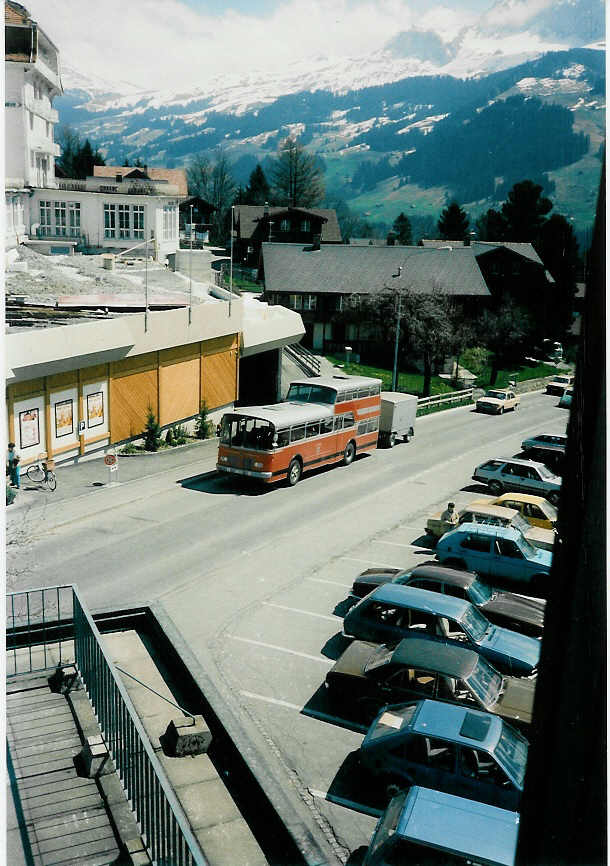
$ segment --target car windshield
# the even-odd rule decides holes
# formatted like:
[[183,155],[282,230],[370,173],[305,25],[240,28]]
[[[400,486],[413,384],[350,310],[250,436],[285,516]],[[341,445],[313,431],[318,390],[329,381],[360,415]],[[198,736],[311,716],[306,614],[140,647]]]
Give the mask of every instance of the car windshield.
[[468,596],[470,601],[474,604],[482,604],[490,600],[493,594],[493,590],[488,586],[478,580],[474,580],[468,589]]
[[520,514],[516,514],[511,521],[511,525],[517,529],[524,535],[531,529],[530,525]]
[[376,669],[390,662],[393,654],[393,650],[389,650],[385,647],[378,647],[371,654],[364,668],[365,672],[368,672]]
[[393,734],[401,730],[401,728],[408,726],[416,711],[417,705],[415,704],[386,710],[382,713],[374,724],[373,728],[369,732],[370,739],[376,739]]
[[501,735],[494,751],[495,756],[498,762],[505,770],[510,777],[521,790],[522,790],[527,760],[528,748],[527,741],[508,725],[504,724]]
[[471,605],[466,610],[460,619],[462,626],[472,640],[478,643],[484,636],[490,625],[489,621],[478,609]]
[[488,390],[485,395],[486,397],[498,399],[502,400],[506,399],[506,395],[504,391]]
[[260,419],[226,414],[222,417],[220,438],[221,444],[228,445],[232,447],[243,447],[252,450],[268,450],[272,448],[274,443],[274,427],[270,422]]
[[286,399],[288,401],[316,403],[321,403],[335,405],[337,395],[336,391],[331,388],[319,385],[297,384],[291,384]]
[[561,384],[569,384],[570,380],[568,377],[557,376],[554,381]]
[[541,511],[543,512],[543,516],[545,516],[553,523],[557,521],[558,514],[556,508],[551,504],[545,501],[540,506]]
[[501,674],[492,667],[487,660],[480,656],[473,671],[464,679],[480,703],[487,709],[493,706],[499,699],[504,683],[504,679]]

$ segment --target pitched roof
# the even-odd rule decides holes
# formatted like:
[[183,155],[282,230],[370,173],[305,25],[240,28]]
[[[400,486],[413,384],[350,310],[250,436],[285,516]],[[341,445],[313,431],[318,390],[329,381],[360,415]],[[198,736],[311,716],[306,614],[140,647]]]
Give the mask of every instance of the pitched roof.
[[305,208],[271,207],[248,205],[235,205],[235,221],[239,226],[239,235],[241,239],[248,239],[253,236],[267,210],[271,217],[291,211],[318,217],[323,220],[321,228],[321,243],[341,243],[342,238],[335,209]]
[[315,250],[301,244],[263,243],[262,248],[266,290],[280,292],[366,294],[378,291],[388,286],[418,293],[431,293],[436,291],[453,296],[489,296],[490,292],[485,282],[472,249],[439,250],[420,247],[325,245]]
[[542,261],[536,252],[532,244],[524,242],[492,242],[476,241],[471,245],[476,251],[476,255],[482,255],[496,249],[503,248],[511,251],[538,264],[543,265]]
[[165,181],[178,188],[178,195],[183,196],[188,196],[188,188],[185,169],[179,169],[158,168],[150,167],[122,166],[111,166],[107,165],[101,166],[94,166],[94,176],[98,177],[115,178],[118,174],[125,176],[139,169],[145,172],[152,181]]

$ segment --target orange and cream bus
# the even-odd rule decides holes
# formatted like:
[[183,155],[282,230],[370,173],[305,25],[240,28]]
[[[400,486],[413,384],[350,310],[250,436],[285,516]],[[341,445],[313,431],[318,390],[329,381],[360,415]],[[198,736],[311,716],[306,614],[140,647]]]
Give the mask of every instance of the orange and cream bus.
[[292,381],[285,402],[265,406],[238,408],[222,417],[217,468],[223,472],[250,477],[266,483],[272,483],[286,479],[291,486],[298,482],[305,471],[339,461],[348,466],[357,454],[376,449],[379,428],[381,379],[354,376],[328,376]]

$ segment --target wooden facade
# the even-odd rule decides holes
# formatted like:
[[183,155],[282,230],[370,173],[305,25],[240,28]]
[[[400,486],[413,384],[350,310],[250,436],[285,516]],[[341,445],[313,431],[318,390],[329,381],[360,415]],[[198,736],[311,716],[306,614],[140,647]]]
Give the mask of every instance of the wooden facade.
[[192,419],[198,413],[202,402],[211,410],[235,402],[238,392],[238,334],[228,336],[144,354],[112,362],[7,385],[8,434],[21,454],[23,464],[31,463],[40,457],[71,459],[102,447],[141,436],[150,406],[162,427]]

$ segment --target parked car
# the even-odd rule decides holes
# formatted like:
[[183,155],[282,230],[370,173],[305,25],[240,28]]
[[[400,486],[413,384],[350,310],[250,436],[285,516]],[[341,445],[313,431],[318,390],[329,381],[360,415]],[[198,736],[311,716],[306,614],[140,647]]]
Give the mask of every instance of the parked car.
[[558,476],[563,476],[565,461],[565,452],[555,449],[542,446],[537,446],[519,455],[518,459],[524,459],[544,464],[552,473]]
[[564,454],[567,443],[567,434],[562,434],[540,433],[526,439],[520,444],[523,451],[528,451],[531,449],[539,447],[556,450]]
[[444,594],[469,601],[485,614],[492,623],[534,637],[542,637],[546,602],[540,599],[527,598],[522,595],[500,590],[481,581],[475,573],[468,571],[451,568],[432,560],[423,563],[410,570],[388,569],[390,568],[368,569],[360,574],[354,581],[350,595],[355,598],[362,598],[379,586],[389,583],[410,586]]
[[[520,530],[527,539],[533,546],[552,551],[555,539],[555,533],[551,530],[532,527],[521,515],[519,511],[502,506],[477,503],[472,503],[459,511],[459,525],[463,523],[479,523],[503,526],[511,525]],[[442,512],[438,511],[426,522],[426,533],[437,540],[444,534],[454,529],[456,525],[442,520]]]
[[547,529],[556,529],[558,515],[556,507],[543,497],[523,493],[511,492],[492,498],[476,500],[476,503],[485,503],[493,505],[498,505],[519,511],[526,520],[532,525]]
[[503,676],[480,654],[464,646],[441,643],[414,635],[403,640],[394,648],[355,640],[343,653],[326,676],[325,685],[330,695],[337,701],[373,707],[426,697],[458,703],[497,714],[517,725],[527,727],[531,721],[536,681],[532,679]]
[[546,394],[557,394],[561,395],[567,387],[572,386],[575,378],[574,374],[568,373],[562,373],[554,376],[554,377],[546,386]]
[[381,711],[369,728],[359,750],[360,763],[386,784],[389,793],[395,794],[396,790],[411,785],[429,786],[445,792],[512,810],[518,810],[522,792],[528,752],[528,741],[498,716],[447,703],[425,699],[398,706],[390,706]]
[[561,478],[553,473],[542,463],[514,458],[498,458],[489,460],[475,468],[472,479],[487,484],[492,493],[498,495],[506,490],[541,495],[548,499],[552,504],[558,504],[561,487]]
[[397,439],[402,438],[406,443],[414,434],[414,428],[417,411],[418,397],[411,394],[382,391],[380,395],[381,403],[379,426],[379,442],[386,447],[393,447]]
[[400,863],[415,866],[455,866],[474,863],[486,866],[514,866],[519,827],[519,813],[429,788],[415,785],[393,797],[377,825],[363,862],[363,866],[395,866]]
[[559,401],[558,406],[564,408],[570,408],[572,403],[573,387],[566,387]]
[[414,587],[390,584],[378,588],[355,605],[344,617],[343,634],[360,640],[395,645],[402,639],[413,634],[426,635],[428,639],[464,645],[482,654],[502,673],[517,676],[529,676],[536,672],[540,653],[540,642],[535,639],[492,624],[482,612],[469,602]]
[[520,396],[510,389],[491,389],[486,391],[485,395],[476,401],[476,411],[494,414],[501,414],[510,409],[517,409],[520,404]]
[[489,524],[463,524],[441,538],[437,546],[437,555],[440,562],[455,568],[462,568],[488,576],[497,582],[499,578],[519,583],[535,594],[541,593],[545,596],[552,562],[552,553],[532,546],[523,536],[521,532],[513,527],[496,527]]

